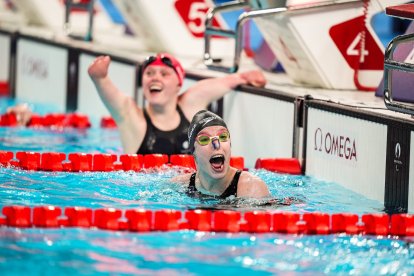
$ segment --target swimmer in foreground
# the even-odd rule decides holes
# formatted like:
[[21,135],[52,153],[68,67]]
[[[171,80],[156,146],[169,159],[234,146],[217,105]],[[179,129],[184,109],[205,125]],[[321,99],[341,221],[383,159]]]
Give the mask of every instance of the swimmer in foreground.
[[259,199],[271,197],[267,186],[259,177],[255,176],[248,172],[239,170],[230,166],[231,148],[231,142],[229,130],[221,117],[209,111],[203,110],[196,113],[193,118],[189,127],[188,133],[189,145],[194,157],[197,169],[195,173],[182,175],[173,178],[172,181],[178,183],[188,186],[187,192],[190,196],[199,197],[211,197],[223,199],[242,198],[255,198]]

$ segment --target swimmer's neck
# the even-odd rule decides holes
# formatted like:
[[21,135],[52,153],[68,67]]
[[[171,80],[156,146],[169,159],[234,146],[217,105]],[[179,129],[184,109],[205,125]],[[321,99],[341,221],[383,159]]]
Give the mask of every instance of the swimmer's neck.
[[221,195],[227,188],[231,183],[232,179],[233,179],[236,172],[235,168],[230,167],[224,177],[220,178],[219,179],[210,177],[207,173],[204,173],[200,171],[197,172],[196,177],[196,188],[201,192],[206,192],[213,195]]

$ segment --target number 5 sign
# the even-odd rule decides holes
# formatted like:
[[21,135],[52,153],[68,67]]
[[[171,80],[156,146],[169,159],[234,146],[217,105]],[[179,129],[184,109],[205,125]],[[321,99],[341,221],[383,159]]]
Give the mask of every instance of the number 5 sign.
[[[177,0],[175,3],[175,7],[178,13],[185,24],[190,33],[195,37],[199,38],[203,38],[204,36],[205,25],[204,24],[207,12],[210,6],[205,0]],[[220,27],[219,23],[214,17],[212,24],[215,27]]]

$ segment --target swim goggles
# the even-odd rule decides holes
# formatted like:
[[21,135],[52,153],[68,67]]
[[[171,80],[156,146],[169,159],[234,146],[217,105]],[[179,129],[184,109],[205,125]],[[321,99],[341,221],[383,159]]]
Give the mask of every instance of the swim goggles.
[[221,142],[226,142],[229,140],[230,136],[229,132],[224,132],[220,134],[221,135],[211,137],[206,135],[200,135],[196,137],[196,140],[199,145],[204,146],[208,145],[209,144],[214,140],[217,139]]
[[179,80],[179,84],[182,85],[185,76],[185,72],[178,60],[168,54],[164,53],[166,54],[161,53],[156,55],[147,57],[145,61],[142,63],[141,70],[142,74],[146,68],[150,65],[160,65],[169,67],[173,69],[177,75]]
[[144,71],[146,67],[155,62],[158,60],[163,64],[175,70],[176,70],[173,64],[173,62],[170,58],[163,55],[159,55],[155,56],[150,56],[146,58],[142,65],[142,70]]

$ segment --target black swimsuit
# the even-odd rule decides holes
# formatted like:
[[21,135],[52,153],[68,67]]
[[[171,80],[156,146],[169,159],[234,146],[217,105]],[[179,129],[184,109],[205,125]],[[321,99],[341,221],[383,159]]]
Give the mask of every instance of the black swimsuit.
[[177,110],[180,116],[180,123],[177,128],[170,131],[163,131],[154,126],[150,118],[145,109],[144,110],[144,116],[147,123],[147,129],[142,143],[140,147],[137,152],[137,154],[165,154],[169,155],[174,154],[190,154],[188,138],[188,134],[187,134],[190,123],[183,113],[180,107],[177,105]]
[[[237,197],[237,191],[239,178],[242,171],[241,170],[237,170],[230,185],[227,188],[220,196],[210,196],[213,197],[222,199],[229,198],[227,197],[234,195],[232,196]],[[190,182],[187,190],[187,194],[190,196],[195,197],[208,196],[210,195],[205,195],[198,191],[195,185],[195,181],[196,173],[193,173],[190,178]]]

